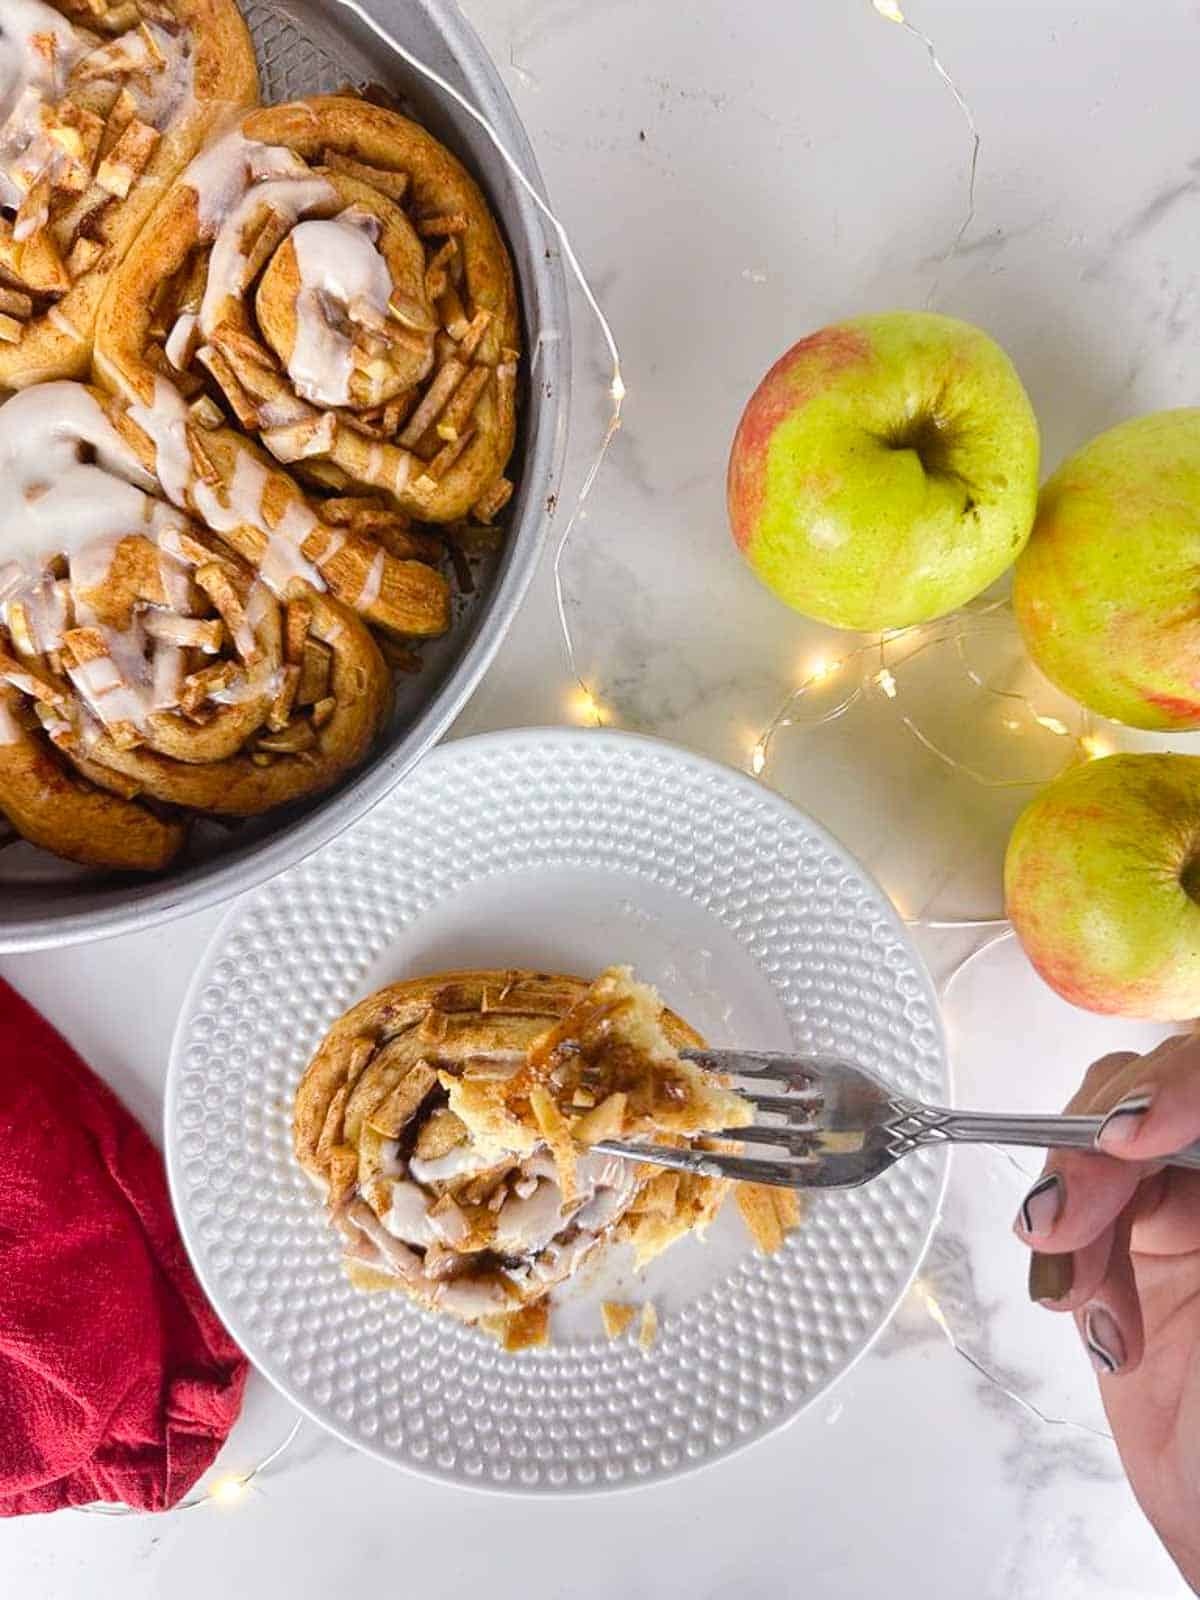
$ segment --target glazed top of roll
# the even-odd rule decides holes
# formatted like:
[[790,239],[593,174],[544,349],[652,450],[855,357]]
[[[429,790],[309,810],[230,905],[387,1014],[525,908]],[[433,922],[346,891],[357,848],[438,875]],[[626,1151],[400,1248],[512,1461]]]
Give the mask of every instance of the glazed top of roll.
[[195,470],[171,445],[183,401],[217,413],[233,433],[254,442],[317,494],[378,496],[424,522],[491,521],[513,490],[503,473],[514,444],[520,330],[512,266],[504,241],[479,187],[454,156],[425,130],[393,110],[351,95],[334,95],[258,110],[200,154],[161,205],[109,288],[97,328],[97,375],[138,407],[160,451],[160,475],[189,487]]

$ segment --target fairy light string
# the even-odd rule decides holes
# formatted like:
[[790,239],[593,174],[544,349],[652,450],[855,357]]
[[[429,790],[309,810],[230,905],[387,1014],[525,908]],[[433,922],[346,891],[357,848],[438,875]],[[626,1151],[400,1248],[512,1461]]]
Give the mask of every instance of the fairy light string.
[[[942,61],[932,39],[909,20],[895,0],[872,0],[873,9],[885,20],[898,26],[922,45],[934,71],[947,88],[966,125],[970,140],[970,153],[968,169],[966,211],[948,248],[940,258],[939,266],[952,261],[975,218],[977,181],[981,144],[981,137],[971,106],[959,86]],[[939,278],[935,272],[926,297],[926,308],[932,305],[937,293]]]
[[[906,707],[903,686],[906,668],[929,651],[952,644],[960,671],[980,693],[1007,703],[1022,716],[1010,715],[1003,720],[1007,730],[1018,735],[1032,724],[1064,742],[1064,763],[1109,753],[1111,746],[1095,732],[1089,713],[1079,710],[1077,728],[1043,709],[1024,691],[991,685],[964,655],[967,640],[1012,626],[1009,603],[1003,599],[969,607],[935,622],[882,632],[836,657],[820,655],[813,660],[800,684],[786,695],[771,719],[752,742],[747,766],[756,777],[764,774],[776,736],[784,729],[802,725],[809,732],[837,720],[873,691],[895,706],[898,722],[940,763],[987,788],[1023,788],[1044,780],[1041,776],[994,777],[947,751]],[[845,694],[814,716],[805,716],[805,703],[815,691],[844,673],[850,677]]]
[[[272,1466],[293,1444],[303,1425],[304,1418],[298,1417],[282,1440],[265,1456],[248,1468],[220,1475],[204,1488],[188,1495],[168,1510],[187,1511],[203,1505],[214,1504],[230,1507],[243,1501],[252,1484]],[[102,1504],[89,1504],[69,1508],[82,1514],[111,1517],[161,1515],[134,1507]]]

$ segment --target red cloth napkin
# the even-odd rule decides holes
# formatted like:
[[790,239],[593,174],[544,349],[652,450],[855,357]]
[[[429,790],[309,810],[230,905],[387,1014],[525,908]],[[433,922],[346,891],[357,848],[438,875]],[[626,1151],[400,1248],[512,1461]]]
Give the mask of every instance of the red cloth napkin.
[[162,1511],[177,1502],[211,1463],[239,1413],[248,1365],[208,1305],[188,1263],[170,1206],[162,1159],[136,1121],[43,1018],[0,979],[0,1515],[47,1511],[101,1499]]

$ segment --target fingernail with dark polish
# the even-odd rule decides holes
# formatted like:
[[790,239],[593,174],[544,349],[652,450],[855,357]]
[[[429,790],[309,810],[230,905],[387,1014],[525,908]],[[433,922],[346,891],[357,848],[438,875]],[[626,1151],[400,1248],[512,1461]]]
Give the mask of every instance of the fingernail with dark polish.
[[1095,1369],[1102,1375],[1112,1375],[1120,1371],[1125,1362],[1126,1355],[1124,1341],[1118,1324],[1107,1308],[1099,1304],[1088,1307],[1083,1320],[1083,1328],[1086,1347]]
[[1074,1254],[1049,1254],[1041,1252],[1033,1252],[1030,1263],[1028,1285],[1030,1300],[1039,1303],[1051,1303],[1063,1300],[1069,1293],[1073,1285],[1074,1267]]
[[1152,1094],[1146,1090],[1128,1096],[1116,1105],[1105,1117],[1095,1137],[1095,1142],[1099,1147],[1123,1145],[1135,1137],[1152,1102]]
[[1065,1189],[1061,1176],[1056,1173],[1048,1173],[1038,1180],[1028,1192],[1021,1205],[1018,1218],[1018,1228],[1029,1236],[1036,1237],[1049,1233],[1061,1213],[1065,1197]]

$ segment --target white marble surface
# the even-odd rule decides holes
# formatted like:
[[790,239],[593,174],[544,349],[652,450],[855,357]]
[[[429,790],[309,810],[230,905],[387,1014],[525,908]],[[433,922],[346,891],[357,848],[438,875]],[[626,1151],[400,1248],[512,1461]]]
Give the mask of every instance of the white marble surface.
[[[842,313],[933,302],[988,326],[1016,358],[1044,424],[1046,468],[1090,434],[1132,412],[1191,401],[1197,377],[1195,219],[1200,190],[1193,112],[1200,23],[1192,3],[912,0],[912,19],[930,34],[969,99],[982,136],[976,215],[956,259],[938,263],[965,214],[967,139],[961,116],[916,40],[878,18],[868,0],[691,0],[470,0],[467,9],[500,63],[540,155],[549,187],[609,310],[625,357],[629,422],[564,565],[583,667],[612,718],[744,765],[757,734],[817,655],[846,648],[774,603],[734,557],[725,530],[721,488],[728,440],[745,394],[790,340]],[[32,1518],[0,1528],[4,1590],[32,1600],[119,1593],[126,1599],[408,1591],[439,1595],[756,1600],[796,1594],[1140,1600],[1184,1592],[1123,1484],[1090,1381],[1071,1326],[1027,1305],[1023,1254],[1007,1230],[1024,1178],[1006,1157],[980,1150],[957,1159],[943,1226],[923,1279],[963,1346],[1060,1424],[1043,1424],[957,1357],[915,1293],[878,1346],[832,1394],[782,1434],[694,1478],[612,1499],[536,1505],[460,1493],[390,1472],[309,1430],[245,1502],[153,1519]],[[765,775],[831,825],[869,862],[906,911],[994,911],[1004,830],[1022,792],[977,786],[942,769],[873,705],[816,733],[783,733]],[[47,1010],[153,1129],[175,1008],[217,913],[98,947],[0,960],[0,971]],[[1160,1031],[1071,1013],[1039,984],[1010,943],[986,954],[953,983],[945,1003],[960,1098],[986,1105],[1058,1106],[1094,1054],[1152,1042]],[[549,564],[458,731],[566,720],[572,703],[554,626]],[[264,1453],[289,1427],[289,1408],[259,1383],[220,1463],[232,1471]],[[602,351],[580,322],[574,456],[580,465],[601,418]],[[975,731],[995,776],[1025,758],[992,749],[983,714],[952,718]],[[935,972],[946,973],[968,944],[923,934]],[[1030,761],[1057,754],[1033,736]]]

